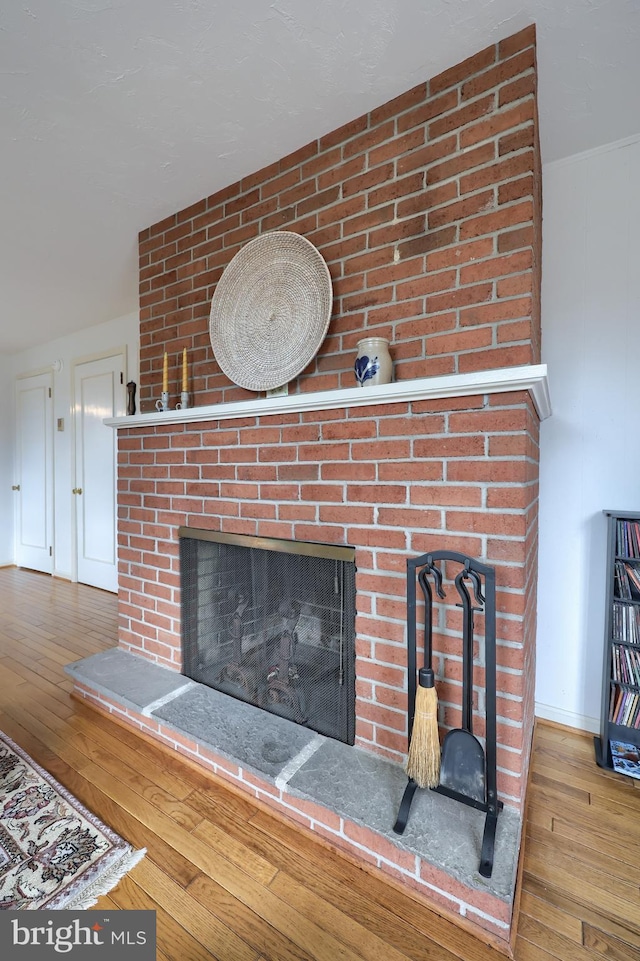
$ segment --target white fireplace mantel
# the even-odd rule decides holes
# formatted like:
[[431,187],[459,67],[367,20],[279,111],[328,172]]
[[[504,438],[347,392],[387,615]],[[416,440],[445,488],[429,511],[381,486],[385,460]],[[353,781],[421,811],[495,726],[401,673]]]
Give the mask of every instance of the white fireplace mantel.
[[242,417],[264,416],[317,410],[340,409],[414,401],[528,390],[541,420],[551,416],[546,364],[520,366],[467,373],[428,377],[387,384],[266,397],[262,395],[254,399],[230,403],[225,403],[106,419],[104,423],[119,429],[143,428],[148,426],[208,421],[218,421]]

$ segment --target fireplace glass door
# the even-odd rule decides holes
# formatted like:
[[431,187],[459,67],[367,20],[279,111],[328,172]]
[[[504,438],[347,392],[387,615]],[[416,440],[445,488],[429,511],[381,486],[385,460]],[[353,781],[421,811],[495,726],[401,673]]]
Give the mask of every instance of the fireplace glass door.
[[180,550],[183,671],[190,678],[328,736],[353,745],[355,714],[355,553],[352,548],[313,543],[220,534],[189,528],[180,528]]

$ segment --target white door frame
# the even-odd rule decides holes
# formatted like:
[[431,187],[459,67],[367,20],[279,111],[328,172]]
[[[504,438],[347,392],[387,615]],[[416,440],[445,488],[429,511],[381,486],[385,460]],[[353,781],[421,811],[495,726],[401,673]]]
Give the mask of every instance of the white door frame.
[[[121,358],[122,383],[121,408],[118,415],[124,415],[126,408],[127,359],[127,345],[121,345],[72,360],[70,376],[71,380],[71,404],[73,431],[72,440],[72,488],[69,493],[72,502],[71,507],[72,567],[72,582],[78,582],[78,533],[77,512],[75,502],[77,496],[72,493],[73,488],[78,487],[78,467],[76,455],[77,447],[77,435],[79,427],[80,398],[76,397],[76,368],[82,365],[114,357]],[[117,515],[117,465],[116,466],[114,506]],[[115,525],[117,516],[113,520]]]

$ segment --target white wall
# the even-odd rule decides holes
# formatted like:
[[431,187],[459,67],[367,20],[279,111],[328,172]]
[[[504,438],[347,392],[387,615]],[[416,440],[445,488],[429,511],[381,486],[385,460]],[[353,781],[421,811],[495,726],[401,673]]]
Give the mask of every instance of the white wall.
[[603,657],[605,570],[605,509],[640,510],[640,203],[640,137],[545,166],[543,174],[542,354],[548,366],[553,415],[541,426],[540,549],[536,702],[538,715],[596,732],[599,724]]
[[[73,429],[71,403],[73,392],[73,362],[110,350],[125,347],[127,352],[127,368],[124,372],[125,380],[138,381],[139,318],[137,312],[88,328],[14,355],[8,359],[12,392],[15,388],[15,377],[45,368],[51,368],[55,361],[62,361],[62,370],[53,372],[54,432],[54,574],[69,579],[72,573],[74,553],[72,515],[73,501],[71,491],[74,485],[73,468]],[[64,418],[64,431],[55,430],[58,418]],[[12,532],[11,541],[11,560],[14,556]],[[0,436],[0,450],[5,448]],[[2,500],[0,496],[0,518],[2,509]],[[3,544],[0,540],[0,559]],[[13,437],[13,418],[11,428]]]

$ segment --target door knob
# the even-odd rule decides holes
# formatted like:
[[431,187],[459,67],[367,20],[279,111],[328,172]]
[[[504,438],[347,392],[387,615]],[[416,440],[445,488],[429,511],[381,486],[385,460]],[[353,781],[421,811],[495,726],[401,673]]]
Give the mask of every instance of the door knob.
[[78,487],[77,487],[73,489],[72,492],[75,495],[79,495],[83,493],[82,488]]
[[15,491],[20,491],[20,485],[18,484],[16,485],[12,485],[12,490]]

